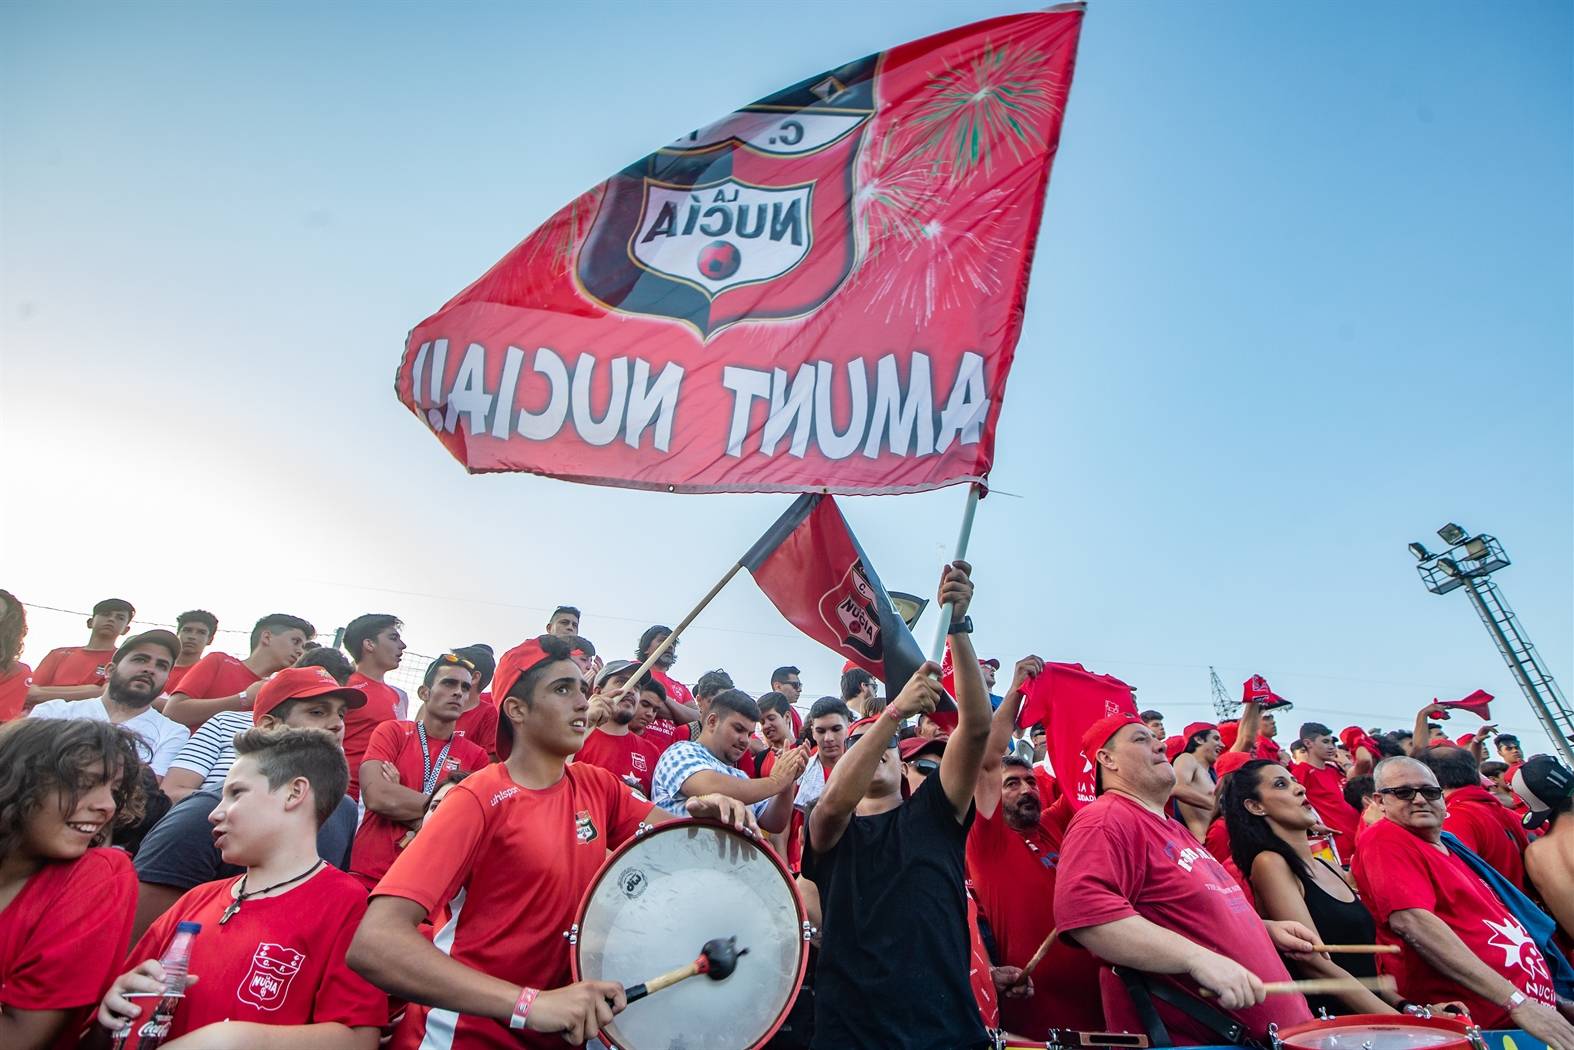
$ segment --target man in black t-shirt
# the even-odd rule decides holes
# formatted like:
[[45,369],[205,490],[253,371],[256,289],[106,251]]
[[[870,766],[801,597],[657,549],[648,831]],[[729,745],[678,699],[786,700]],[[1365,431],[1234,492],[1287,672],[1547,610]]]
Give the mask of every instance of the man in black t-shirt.
[[854,724],[847,747],[811,814],[803,874],[817,885],[822,907],[822,943],[817,967],[814,1047],[818,1050],[980,1050],[991,1045],[971,990],[963,855],[974,791],[990,728],[991,706],[970,638],[971,622],[966,616],[973,590],[968,563],[958,561],[944,569],[938,603],[954,605],[951,640],[959,721],[947,744],[939,771],[904,802],[897,734],[904,719],[932,711],[941,694],[936,664],[925,663],[878,716]]

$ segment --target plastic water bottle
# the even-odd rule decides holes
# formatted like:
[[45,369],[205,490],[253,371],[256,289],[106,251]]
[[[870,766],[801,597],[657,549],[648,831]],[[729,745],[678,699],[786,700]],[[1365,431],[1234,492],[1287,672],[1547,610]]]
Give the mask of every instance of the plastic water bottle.
[[174,1014],[183,998],[189,969],[192,944],[201,927],[200,922],[179,922],[169,947],[160,960],[165,976],[163,990],[155,1000],[152,994],[136,996],[134,1000],[146,1000],[137,1018],[116,1034],[112,1043],[112,1050],[155,1050],[165,1042],[171,1029]]

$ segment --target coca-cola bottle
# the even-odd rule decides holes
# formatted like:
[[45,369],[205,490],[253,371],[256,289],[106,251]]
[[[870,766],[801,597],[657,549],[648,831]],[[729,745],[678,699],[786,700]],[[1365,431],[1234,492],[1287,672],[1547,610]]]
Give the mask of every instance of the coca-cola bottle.
[[170,1031],[174,1014],[184,996],[193,940],[202,927],[200,923],[186,921],[178,923],[174,937],[160,960],[165,976],[163,992],[157,993],[137,993],[127,997],[141,1007],[137,1018],[115,1034],[111,1050],[155,1050],[164,1043]]

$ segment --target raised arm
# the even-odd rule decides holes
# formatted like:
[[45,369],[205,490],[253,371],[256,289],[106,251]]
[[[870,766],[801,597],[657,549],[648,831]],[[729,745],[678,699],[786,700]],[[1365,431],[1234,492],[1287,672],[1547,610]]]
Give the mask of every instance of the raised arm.
[[[795,788],[797,779],[805,768],[808,750],[805,744],[783,753],[773,767],[770,775],[763,778],[741,778],[710,770],[700,770],[685,778],[679,789],[682,795],[689,797],[715,794],[730,797],[750,806],[779,797],[785,791]],[[777,832],[781,828],[766,828]]]
[[[969,633],[950,634],[959,724],[947,740],[939,771],[943,788],[960,821],[971,806],[991,728],[992,714],[989,696]],[[946,567],[942,575],[938,597],[941,608],[951,604],[954,623],[966,615],[974,592],[969,563],[959,560]]]
[[858,804],[864,797],[892,736],[898,732],[903,721],[918,714],[932,712],[941,691],[938,681],[939,666],[931,661],[921,665],[900,692],[835,765],[820,798],[809,815],[809,845],[817,852],[824,853],[834,847],[846,829]]
[[1431,718],[1445,709],[1435,704],[1428,704],[1419,710],[1415,720],[1412,736],[1412,754],[1418,754],[1427,746],[1430,735],[1428,724]]
[[991,818],[999,804],[1001,792],[1000,772],[1006,747],[1011,739],[1023,699],[1023,689],[1026,681],[1042,672],[1044,664],[1041,658],[1031,655],[1017,661],[1010,687],[1000,706],[993,714],[973,798],[975,808],[980,818]]
[[1237,752],[1250,752],[1259,733],[1261,718],[1261,710],[1256,701],[1249,701],[1244,704],[1235,742],[1229,750]]

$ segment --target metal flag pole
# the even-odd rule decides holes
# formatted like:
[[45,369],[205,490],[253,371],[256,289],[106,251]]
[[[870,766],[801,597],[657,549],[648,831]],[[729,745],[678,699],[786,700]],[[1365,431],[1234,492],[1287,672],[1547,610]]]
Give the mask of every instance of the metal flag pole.
[[[965,559],[978,503],[982,494],[982,485],[976,482],[969,486],[969,491],[952,561]],[[953,618],[953,606],[948,603],[941,607],[934,641],[931,648],[930,659],[938,665],[943,659],[950,626]]]

